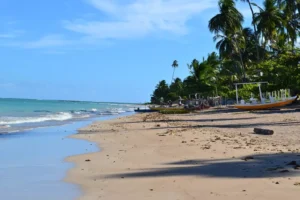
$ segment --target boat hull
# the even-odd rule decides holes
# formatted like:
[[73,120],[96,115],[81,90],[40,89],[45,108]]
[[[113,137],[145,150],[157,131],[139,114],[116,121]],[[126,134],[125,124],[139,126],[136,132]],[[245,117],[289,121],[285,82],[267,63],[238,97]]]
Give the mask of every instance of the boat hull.
[[145,109],[141,109],[139,110],[138,109],[134,110],[135,112],[140,113],[145,113],[158,112],[158,110]]
[[281,107],[292,103],[297,97],[297,96],[290,98],[286,100],[272,103],[261,104],[251,105],[234,105],[235,108],[243,110],[262,110],[269,109],[277,107]]

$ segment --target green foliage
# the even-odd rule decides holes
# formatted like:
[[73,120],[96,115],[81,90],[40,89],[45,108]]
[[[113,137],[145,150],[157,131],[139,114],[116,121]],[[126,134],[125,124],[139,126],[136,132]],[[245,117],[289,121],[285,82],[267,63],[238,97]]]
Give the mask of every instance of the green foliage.
[[252,75],[256,70],[263,72],[263,76],[256,79],[258,80],[264,80],[269,82],[269,88],[266,88],[270,91],[273,90],[277,90],[285,88],[288,88],[294,91],[300,91],[300,53],[298,52],[296,53],[289,53],[279,54],[275,57],[271,57],[267,60],[260,63],[252,67]]
[[[252,97],[259,98],[259,92],[258,85],[241,85],[240,87],[239,85],[238,93],[240,98],[245,99],[243,100],[249,99],[251,98],[251,94],[254,96]],[[235,99],[236,95],[235,91],[231,91],[231,98]]]
[[[239,0],[247,3],[252,14],[252,21],[253,29],[248,27],[242,27],[243,20],[243,16],[235,6],[235,0],[219,0],[219,13],[210,20],[208,27],[213,34],[219,56],[214,52],[200,60],[194,59],[187,65],[190,72],[189,76],[182,80],[177,78],[168,86],[165,81],[161,81],[157,86],[152,96],[152,103],[159,103],[159,99],[163,97],[165,102],[178,100],[179,96],[186,100],[191,95],[198,93],[202,96],[222,96],[228,98],[235,98],[235,90],[234,83],[239,82],[246,82],[266,81],[270,84],[262,86],[262,92],[269,92],[287,88],[291,89],[295,93],[300,93],[300,49],[295,46],[297,39],[300,35],[300,0],[264,0],[262,7],[255,4],[253,0]],[[258,89],[256,85],[239,86],[239,97],[246,99],[250,98],[251,93],[258,98]],[[179,65],[176,59],[171,66],[175,69]]]
[[169,87],[165,80],[163,80],[159,82],[156,87],[155,91],[154,91],[151,99],[151,103],[155,103],[158,104],[160,103],[160,99],[162,98],[166,99],[167,97],[168,92],[169,94]]
[[160,113],[165,114],[185,114],[190,113],[190,111],[185,109],[176,109],[172,110],[171,109],[167,110],[161,110]]
[[167,94],[167,100],[169,100],[174,101],[178,99],[178,96],[176,92],[171,92]]

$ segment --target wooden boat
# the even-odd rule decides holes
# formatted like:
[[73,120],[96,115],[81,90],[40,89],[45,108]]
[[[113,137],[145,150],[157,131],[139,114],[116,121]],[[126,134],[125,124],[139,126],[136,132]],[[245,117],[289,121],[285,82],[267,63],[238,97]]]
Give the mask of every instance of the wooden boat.
[[158,110],[146,109],[135,109],[134,111],[138,113],[147,113],[154,112],[158,112]]
[[238,97],[238,85],[254,84],[258,84],[259,90],[260,99],[264,99],[262,96],[261,88],[261,84],[268,83],[266,82],[252,82],[248,83],[235,83],[236,91],[236,98],[237,104],[236,104],[232,107],[243,110],[261,110],[273,108],[277,107],[281,107],[292,103],[297,97],[297,96],[292,97],[284,99],[280,101],[275,101],[274,102],[273,97],[269,97],[273,99],[272,100],[270,103],[257,103],[247,104],[243,103],[239,104]]
[[285,100],[280,101],[271,103],[257,104],[238,104],[234,105],[235,108],[243,110],[261,110],[273,108],[277,107],[281,107],[292,103],[297,97],[298,96],[294,96],[294,97],[289,98]]

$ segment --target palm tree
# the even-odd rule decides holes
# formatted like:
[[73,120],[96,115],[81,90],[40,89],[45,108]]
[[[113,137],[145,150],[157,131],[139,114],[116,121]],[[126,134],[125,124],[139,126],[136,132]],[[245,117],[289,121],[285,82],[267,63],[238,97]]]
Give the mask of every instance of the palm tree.
[[225,35],[236,32],[237,31],[242,30],[243,15],[236,9],[234,0],[219,0],[219,9],[220,13],[213,17],[209,22],[209,30],[214,33],[217,34],[221,32]]
[[236,49],[236,44],[233,39],[233,35],[229,35],[227,36],[222,34],[218,34],[213,38],[216,43],[216,47],[219,51],[219,55],[223,58],[231,58],[234,53],[235,53]]
[[174,78],[175,69],[178,67],[178,61],[176,60],[174,60],[172,64],[173,69],[173,73],[171,83],[173,82]]
[[187,64],[188,68],[189,69],[192,76],[195,77],[195,78],[197,81],[199,77],[197,76],[200,74],[199,67],[199,61],[197,59],[193,59],[192,63],[191,64]]
[[219,49],[219,53],[221,57],[230,59],[235,60],[237,56],[238,58],[242,69],[244,81],[246,77],[245,68],[245,67],[242,55],[242,48],[244,48],[245,44],[245,39],[242,34],[243,33],[235,33],[227,36],[225,35],[219,34],[214,37],[214,41],[217,41],[216,46],[217,49]]
[[180,96],[183,92],[183,84],[181,79],[180,78],[176,78],[169,87],[170,88],[170,92],[174,93],[178,96]]
[[282,19],[283,17],[283,23],[285,30],[286,31],[281,34],[286,34],[287,38],[287,42],[290,42],[292,46],[292,49],[294,49],[295,41],[296,43],[298,35],[300,28],[300,24],[299,13],[297,13],[297,7],[300,6],[300,1],[298,0],[284,0],[286,1],[281,0],[277,0],[278,5],[282,8],[283,12]]
[[252,24],[254,29],[255,38],[256,46],[257,60],[260,60],[259,47],[259,40],[258,36],[257,27],[255,23],[253,23],[254,22],[255,14],[253,8],[254,3],[253,3],[249,0],[240,0],[243,2],[247,2],[251,11],[252,17]]
[[273,43],[278,36],[278,33],[281,28],[282,30],[282,16],[280,12],[280,8],[276,5],[276,0],[265,0],[264,3],[264,8],[262,8],[256,5],[259,8],[260,12],[259,13],[255,13],[255,17],[253,23],[257,24],[257,29],[258,33],[262,36],[263,40],[263,47],[265,48],[268,42]]
[[[237,53],[239,55],[242,68],[245,69],[242,58],[240,50],[240,46],[243,42],[241,35],[242,29],[243,15],[236,9],[234,0],[219,0],[219,9],[220,13],[213,17],[209,22],[209,30],[217,35],[214,36],[214,41],[217,41],[216,47],[219,51],[221,58],[232,58],[233,54]],[[245,77],[245,70],[244,73],[244,79]]]
[[157,84],[152,96],[152,98],[153,102],[158,103],[160,103],[160,100],[161,98],[166,99],[167,97],[168,92],[169,94],[169,87],[165,80],[160,81],[158,84]]

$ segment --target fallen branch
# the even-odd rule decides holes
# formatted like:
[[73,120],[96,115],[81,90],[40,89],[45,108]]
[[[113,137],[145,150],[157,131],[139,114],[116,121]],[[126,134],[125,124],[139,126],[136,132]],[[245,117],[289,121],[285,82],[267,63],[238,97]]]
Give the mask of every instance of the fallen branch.
[[255,134],[266,135],[273,135],[274,133],[274,131],[273,130],[258,128],[254,128],[254,132]]

